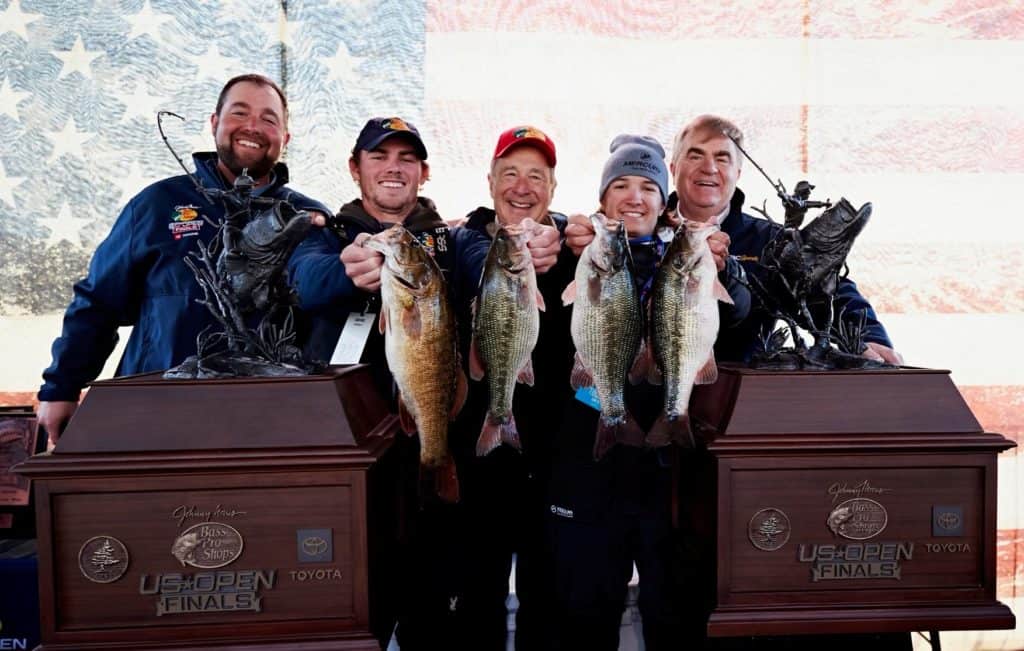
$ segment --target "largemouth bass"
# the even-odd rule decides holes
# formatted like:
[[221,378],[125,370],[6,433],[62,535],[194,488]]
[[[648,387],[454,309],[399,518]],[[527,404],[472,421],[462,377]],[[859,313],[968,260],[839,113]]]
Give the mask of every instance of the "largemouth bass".
[[629,263],[629,252],[626,229],[623,222],[609,223],[602,213],[590,216],[596,233],[594,239],[581,253],[574,280],[563,294],[563,303],[572,304],[571,333],[576,349],[576,360],[571,379],[572,387],[577,390],[591,386],[595,388],[600,404],[600,417],[594,445],[594,459],[599,459],[617,442],[637,446],[644,445],[644,434],[627,409],[624,400],[625,382],[641,348],[643,324],[638,292]]
[[733,303],[726,290],[718,280],[716,265],[706,239],[718,226],[686,221],[678,228],[655,277],[651,292],[650,319],[650,346],[660,377],[655,375],[654,382],[664,382],[664,409],[648,433],[646,443],[657,448],[673,442],[685,447],[694,447],[694,441],[688,415],[688,404],[694,384],[708,384],[717,380],[718,373],[713,350],[719,327],[718,300]]
[[382,304],[379,326],[385,337],[385,353],[398,390],[399,415],[403,429],[410,434],[418,431],[421,445],[420,464],[434,474],[434,484],[439,496],[448,501],[458,501],[458,483],[454,463],[448,451],[447,439],[449,423],[461,408],[466,396],[466,380],[459,363],[455,317],[441,270],[432,257],[409,231],[398,224],[369,238],[363,245],[384,254],[385,260],[381,272],[381,292]]
[[486,375],[490,399],[489,406],[476,447],[476,454],[482,457],[503,443],[522,449],[512,410],[513,394],[517,380],[531,386],[534,381],[531,355],[538,338],[540,324],[539,311],[545,308],[538,289],[535,272],[527,244],[533,221],[525,220],[523,224],[498,228],[494,236],[485,263],[474,311],[473,334],[470,357],[470,376],[477,381]]

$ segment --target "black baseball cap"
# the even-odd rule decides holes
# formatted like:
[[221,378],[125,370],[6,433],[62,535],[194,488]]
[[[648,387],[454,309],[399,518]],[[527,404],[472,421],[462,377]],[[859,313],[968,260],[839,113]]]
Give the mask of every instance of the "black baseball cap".
[[391,137],[400,136],[405,138],[414,144],[417,154],[421,160],[427,160],[427,151],[418,131],[413,124],[398,117],[377,117],[369,120],[362,129],[358,137],[352,152],[354,155],[359,151],[370,151],[376,148],[385,140]]

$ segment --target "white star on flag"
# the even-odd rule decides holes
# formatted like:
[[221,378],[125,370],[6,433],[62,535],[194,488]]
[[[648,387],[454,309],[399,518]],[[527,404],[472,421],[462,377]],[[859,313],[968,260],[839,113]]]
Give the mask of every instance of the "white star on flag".
[[223,83],[233,76],[244,73],[241,62],[222,55],[219,46],[213,44],[207,49],[206,53],[197,58],[196,62],[199,66],[199,72],[204,77],[216,79],[219,83]]
[[17,91],[14,90],[10,83],[9,76],[0,87],[0,114],[5,114],[11,117],[16,121],[20,121],[17,109],[17,104],[26,97],[30,97],[32,93]]
[[83,144],[94,136],[94,133],[80,131],[76,128],[73,117],[69,117],[61,131],[51,132],[51,139],[54,144],[54,149],[46,161],[50,164],[65,155],[72,154],[85,159]]
[[131,25],[131,30],[126,39],[129,40],[147,33],[158,43],[162,41],[160,33],[160,28],[166,23],[173,20],[172,15],[153,12],[151,3],[147,0],[143,5],[139,12],[133,15],[124,17]]
[[31,14],[23,12],[20,6],[20,0],[12,0],[7,7],[0,15],[0,34],[7,32],[12,32],[17,34],[27,41],[28,39],[26,27],[33,20],[40,16],[39,14]]
[[77,36],[71,50],[67,51],[55,51],[52,53],[64,62],[58,78],[62,78],[76,71],[80,72],[84,77],[89,78],[93,77],[89,66],[93,60],[104,54],[102,51],[96,52],[87,51],[84,46],[81,36]]
[[344,91],[348,91],[359,82],[361,77],[358,72],[358,67],[364,58],[358,58],[351,55],[346,43],[340,41],[337,50],[334,56],[319,59],[328,69],[328,79],[335,79],[340,82]]
[[38,223],[50,231],[46,243],[47,247],[51,246],[65,240],[74,245],[82,245],[80,230],[87,225],[87,221],[83,219],[77,219],[73,215],[69,204],[64,201],[56,217],[38,219]]
[[283,12],[279,11],[276,20],[268,22],[261,23],[260,26],[267,36],[271,44],[281,43],[289,48],[295,48],[297,34],[303,29],[304,22],[295,20],[289,21]]
[[8,175],[2,164],[0,164],[0,171],[3,171],[0,175],[0,201],[4,202],[13,209],[17,209],[17,205],[15,201],[14,192],[15,187],[25,180],[25,177],[15,177]]
[[139,163],[136,161],[129,162],[129,167],[126,174],[119,175],[113,181],[116,186],[120,188],[123,192],[120,200],[123,205],[125,203],[143,189],[155,181],[152,174],[145,174],[141,172]]
[[125,103],[126,108],[123,119],[127,120],[135,116],[141,117],[148,121],[155,123],[156,115],[157,111],[166,103],[166,99],[162,97],[151,95],[147,89],[147,85],[145,81],[139,81],[131,94],[126,93],[119,98]]

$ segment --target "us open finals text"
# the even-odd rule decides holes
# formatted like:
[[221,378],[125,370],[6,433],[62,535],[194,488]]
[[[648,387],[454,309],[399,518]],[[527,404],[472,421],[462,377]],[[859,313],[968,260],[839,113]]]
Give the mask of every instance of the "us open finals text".
[[878,543],[824,544],[800,544],[798,551],[798,561],[811,563],[812,581],[852,579],[891,579],[900,580],[900,560],[912,560],[914,546],[914,542],[882,542]]
[[261,598],[257,595],[260,588],[273,589],[276,578],[276,570],[245,570],[241,571],[228,571],[206,572],[189,575],[174,573],[151,575],[143,574],[140,578],[140,595],[160,595],[157,605],[157,615],[218,611],[246,611],[261,612]]

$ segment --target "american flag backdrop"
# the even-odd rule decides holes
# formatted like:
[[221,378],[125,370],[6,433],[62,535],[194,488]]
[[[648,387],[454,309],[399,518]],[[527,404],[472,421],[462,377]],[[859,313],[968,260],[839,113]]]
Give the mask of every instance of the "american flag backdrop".
[[[156,131],[155,111],[168,108],[189,119],[165,123],[172,142],[184,158],[192,149],[213,149],[208,119],[221,84],[233,74],[256,71],[281,81],[290,99],[292,140],[287,152],[294,187],[335,207],[356,195],[345,164],[357,131],[369,116],[398,114],[418,124],[429,150],[432,178],[423,189],[451,219],[489,202],[485,176],[498,132],[530,122],[551,134],[559,153],[555,210],[578,213],[595,208],[599,176],[611,137],[622,132],[651,134],[669,148],[679,126],[701,112],[732,117],[746,132],[748,152],[790,188],[803,177],[816,184],[815,197],[874,203],[874,214],[850,258],[851,275],[875,306],[909,365],[948,369],[983,427],[1020,442],[1024,426],[1024,285],[1017,267],[1024,261],[1024,3],[1020,0],[734,0],[707,4],[672,0],[321,0],[0,0],[0,404],[31,403],[72,288],[124,202],[151,181],[178,172]],[[1024,456],[1014,448],[999,457],[998,598],[1024,614]],[[1024,630],[942,634],[946,649],[1024,649]],[[771,186],[748,164],[739,180],[750,204],[780,211]]]

